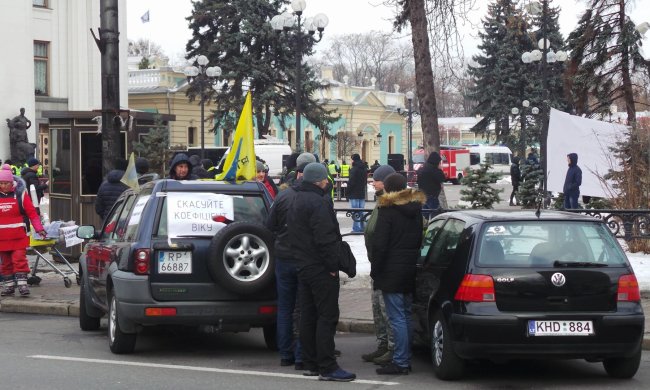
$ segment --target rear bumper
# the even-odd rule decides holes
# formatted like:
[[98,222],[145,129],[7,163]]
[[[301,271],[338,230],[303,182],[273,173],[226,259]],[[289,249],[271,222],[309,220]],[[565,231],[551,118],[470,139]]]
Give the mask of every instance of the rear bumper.
[[[157,301],[152,297],[148,277],[117,271],[112,276],[115,294],[118,304],[120,326],[126,331],[135,331],[137,325],[213,325],[218,329],[224,330],[245,331],[253,327],[258,327],[275,324],[276,320],[275,310],[263,313],[259,312],[261,307],[275,307],[278,303],[274,300],[267,300],[245,301],[240,300],[224,301]],[[145,316],[145,308],[162,308],[176,308],[176,316]]]
[[[455,352],[460,356],[467,359],[500,357],[501,358],[589,358],[593,359],[630,356],[639,350],[643,339],[645,318],[643,314],[605,315],[574,314],[569,318],[543,318],[527,316],[483,316],[452,314],[450,323]],[[528,321],[534,319],[563,320],[571,319],[593,320],[595,336],[547,336],[541,337],[529,336],[527,332]]]

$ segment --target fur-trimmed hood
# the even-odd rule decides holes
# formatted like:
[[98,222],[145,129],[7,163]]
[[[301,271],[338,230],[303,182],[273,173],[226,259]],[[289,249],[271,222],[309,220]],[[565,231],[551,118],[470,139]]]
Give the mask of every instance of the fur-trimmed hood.
[[391,207],[395,207],[404,213],[410,216],[420,213],[422,206],[426,201],[426,197],[424,193],[418,190],[408,188],[398,192],[385,192],[377,199],[377,207],[382,208]]

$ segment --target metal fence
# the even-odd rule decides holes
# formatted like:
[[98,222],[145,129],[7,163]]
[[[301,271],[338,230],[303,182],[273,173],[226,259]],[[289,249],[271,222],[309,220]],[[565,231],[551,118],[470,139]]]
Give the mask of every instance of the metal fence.
[[[608,226],[611,232],[618,238],[624,239],[627,242],[637,239],[650,239],[650,209],[629,210],[603,209],[571,209],[564,211],[588,215],[604,221]],[[335,208],[335,213],[343,213],[354,221],[362,222],[366,223],[372,212],[372,209]],[[455,211],[453,210],[435,210],[423,209],[422,212],[425,217],[429,216],[431,217],[447,211]],[[364,233],[351,232],[344,235],[359,235]]]

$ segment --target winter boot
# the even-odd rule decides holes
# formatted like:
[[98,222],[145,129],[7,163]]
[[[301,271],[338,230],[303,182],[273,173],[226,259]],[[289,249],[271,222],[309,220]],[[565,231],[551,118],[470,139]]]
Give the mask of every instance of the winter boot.
[[393,351],[389,350],[386,350],[388,351],[384,354],[372,360],[374,364],[382,366],[388,364],[392,362],[393,356]]
[[387,347],[383,346],[385,347],[380,347],[375,351],[370,353],[364,354],[361,357],[363,361],[367,362],[371,362],[375,359],[383,355],[388,351]]
[[27,284],[28,274],[26,273],[16,273],[16,278],[18,289],[19,292],[22,297],[30,295],[30,291],[28,286]]
[[0,292],[0,296],[14,296],[16,283],[14,279],[14,275],[5,275],[3,276],[4,280],[2,284],[2,291]]

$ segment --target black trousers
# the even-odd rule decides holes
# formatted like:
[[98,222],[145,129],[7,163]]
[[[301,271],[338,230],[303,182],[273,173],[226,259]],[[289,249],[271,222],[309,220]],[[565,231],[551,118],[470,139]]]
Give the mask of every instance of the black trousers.
[[513,188],[510,197],[510,203],[512,203],[514,198],[515,198],[519,188],[519,182],[517,182],[512,184]]
[[339,317],[339,309],[338,302],[340,285],[338,276],[332,276],[321,267],[311,267],[301,268],[298,276],[299,282],[299,296],[301,316],[300,321],[300,340],[302,348],[303,361],[306,370],[317,370],[322,374],[326,374],[336,370],[338,366],[334,352],[335,348],[334,337]]

